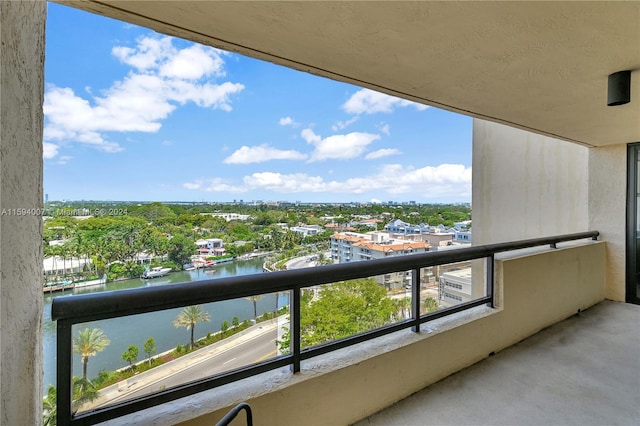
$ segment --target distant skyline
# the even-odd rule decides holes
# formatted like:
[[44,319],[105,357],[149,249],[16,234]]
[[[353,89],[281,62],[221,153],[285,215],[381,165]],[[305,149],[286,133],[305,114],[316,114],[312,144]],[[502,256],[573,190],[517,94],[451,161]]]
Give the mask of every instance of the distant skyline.
[[45,72],[44,191],[50,200],[82,200],[229,202],[239,200],[322,202],[383,202],[454,203],[471,201],[472,118],[216,49],[48,2]]

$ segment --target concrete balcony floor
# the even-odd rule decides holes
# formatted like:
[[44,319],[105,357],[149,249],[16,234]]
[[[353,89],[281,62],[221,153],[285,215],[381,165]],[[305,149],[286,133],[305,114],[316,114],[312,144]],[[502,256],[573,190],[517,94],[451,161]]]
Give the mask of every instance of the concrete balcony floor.
[[581,313],[546,329],[527,339],[441,381],[357,423],[356,425],[592,425],[640,425],[640,306],[608,301],[604,301]]

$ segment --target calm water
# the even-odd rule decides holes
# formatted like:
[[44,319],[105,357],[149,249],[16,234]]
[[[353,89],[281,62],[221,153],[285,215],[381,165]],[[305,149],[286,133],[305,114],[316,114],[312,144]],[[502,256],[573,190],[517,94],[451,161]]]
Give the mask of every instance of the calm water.
[[[95,377],[102,370],[114,370],[128,365],[120,356],[131,344],[139,347],[139,361],[146,357],[143,350],[144,342],[150,337],[154,338],[158,353],[174,348],[179,344],[188,344],[190,339],[190,331],[185,328],[176,328],[172,323],[182,308],[120,318],[74,325],[73,336],[77,335],[78,331],[87,328],[99,327],[112,343],[103,351],[90,358],[88,364],[88,377]],[[172,273],[166,276],[150,280],[134,279],[105,284],[106,285],[74,290],[74,294],[108,291],[153,286],[215,278],[262,273],[262,258],[253,260],[233,262],[217,265],[213,273],[201,271],[188,271]],[[211,317],[210,322],[198,323],[195,327],[195,334],[198,338],[220,330],[221,323],[226,320],[230,325],[234,316],[238,317],[240,321],[253,318],[253,302],[246,299],[236,299],[229,301],[205,304],[203,308]],[[43,340],[44,362],[44,378],[43,382],[45,393],[49,384],[55,384],[56,364],[56,325],[51,320],[51,302],[53,297],[73,297],[65,295],[44,295],[44,333]],[[270,311],[275,311],[276,299],[274,294],[261,297],[257,303],[258,315]],[[83,374],[79,355],[74,355],[74,375],[79,376]],[[285,294],[279,297],[279,307],[288,302]]]

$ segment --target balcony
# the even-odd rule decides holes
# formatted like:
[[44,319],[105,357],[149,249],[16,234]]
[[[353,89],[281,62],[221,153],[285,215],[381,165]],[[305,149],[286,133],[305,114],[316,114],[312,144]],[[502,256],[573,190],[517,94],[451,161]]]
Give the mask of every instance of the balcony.
[[[84,413],[73,419],[73,424],[88,424],[111,419],[116,423],[188,422],[214,422],[220,419],[229,407],[246,400],[252,405],[257,422],[268,424],[346,424],[360,420],[422,389],[602,300],[604,296],[604,243],[595,241],[563,243],[554,249],[549,246],[521,249],[527,247],[594,236],[598,233],[584,233],[557,237],[475,247],[440,253],[427,253],[368,262],[324,267],[312,272],[304,270],[270,274],[231,282],[215,294],[184,287],[180,299],[161,297],[166,303],[177,306],[268,291],[294,290],[315,284],[376,274],[436,265],[440,263],[483,258],[496,259],[487,270],[487,293],[474,302],[422,315],[362,334],[302,351],[293,326],[292,353],[218,377],[211,377],[124,403]],[[110,294],[62,299],[52,308],[58,320],[58,390],[69,385],[70,324],[101,316],[116,316],[158,309],[156,296],[147,291],[143,294]],[[64,425],[69,421],[68,397],[59,391],[58,414]],[[299,323],[295,290],[292,306],[292,324]],[[413,286],[413,292],[419,292],[419,286]]]
[[627,425],[636,424],[640,416],[640,376],[638,372],[640,356],[640,337],[635,329],[627,325],[640,323],[640,306],[609,301],[604,301],[531,337],[485,360],[447,378],[357,423],[356,426],[373,425],[418,425],[426,423],[441,425],[501,424],[516,425],[567,424],[598,425],[610,424]]
[[[110,423],[212,425],[239,401],[250,400],[259,424],[344,424],[356,422],[412,394],[519,341],[604,299],[625,300],[627,144],[640,141],[639,102],[609,109],[604,102],[607,74],[624,69],[638,69],[638,2],[550,3],[543,8],[527,3],[461,5],[455,2],[408,2],[403,6],[381,3],[376,7],[347,3],[326,7],[317,2],[290,4],[227,2],[168,2],[150,5],[139,2],[66,2],[70,5],[175,35],[357,84],[428,104],[449,106],[453,110],[534,131],[538,136],[479,120],[474,121],[473,196],[475,243],[483,243],[598,229],[606,241],[519,256],[496,256],[497,309],[454,318],[458,328],[436,323],[418,333],[404,330],[373,341],[304,361],[298,374],[292,375],[287,367],[138,412]],[[42,205],[42,118],[46,1],[2,2],[2,36],[7,48],[2,50],[2,208],[37,207]],[[2,424],[41,424],[42,339],[25,337],[25,329],[37,336],[41,330],[41,218],[2,216]],[[497,403],[491,423],[509,408]],[[625,378],[611,367],[605,373],[621,381]],[[637,365],[625,374],[637,379]],[[579,142],[589,149],[553,139]],[[585,44],[584,34],[599,34]],[[521,70],[536,70],[523,80]],[[637,318],[625,326],[637,330]],[[452,55],[452,45],[465,47]],[[639,407],[637,399],[626,409]],[[544,414],[537,410],[530,421]]]

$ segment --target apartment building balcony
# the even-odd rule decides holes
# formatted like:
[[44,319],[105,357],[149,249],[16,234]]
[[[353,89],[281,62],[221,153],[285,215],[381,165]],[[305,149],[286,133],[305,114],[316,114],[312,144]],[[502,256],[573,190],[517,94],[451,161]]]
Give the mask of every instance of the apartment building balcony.
[[[144,399],[130,406],[127,413],[114,417],[106,424],[155,424],[161,421],[189,425],[214,424],[232,407],[241,402],[250,403],[257,423],[264,424],[375,424],[424,424],[422,408],[418,391],[450,400],[436,416],[444,416],[458,404],[468,407],[453,419],[460,424],[486,424],[492,413],[500,424],[500,400],[492,389],[502,387],[513,398],[521,394],[520,404],[507,404],[504,424],[527,424],[529,412],[551,402],[549,415],[572,422],[575,405],[593,406],[595,401],[619,401],[609,410],[622,411],[612,418],[623,424],[634,416],[631,403],[638,401],[640,380],[634,369],[640,354],[640,341],[628,324],[638,322],[639,307],[604,301],[605,242],[581,240],[559,244],[554,248],[542,246],[496,254],[493,286],[492,306],[487,305],[485,299],[471,307],[431,318],[422,324],[417,332],[402,328],[332,350],[325,348],[299,360],[299,369],[295,374],[285,365],[241,377],[237,380],[150,408]],[[335,266],[348,271],[390,265],[388,260]],[[89,424],[111,418],[98,411],[95,418],[79,417],[76,424]],[[325,272],[300,270],[293,279],[314,279]],[[393,261],[422,262],[434,254],[410,256]],[[487,410],[474,419],[473,413],[480,409]],[[613,416],[608,410],[602,410],[602,416]],[[398,410],[401,403],[410,408]],[[433,417],[438,425],[442,417]]]

